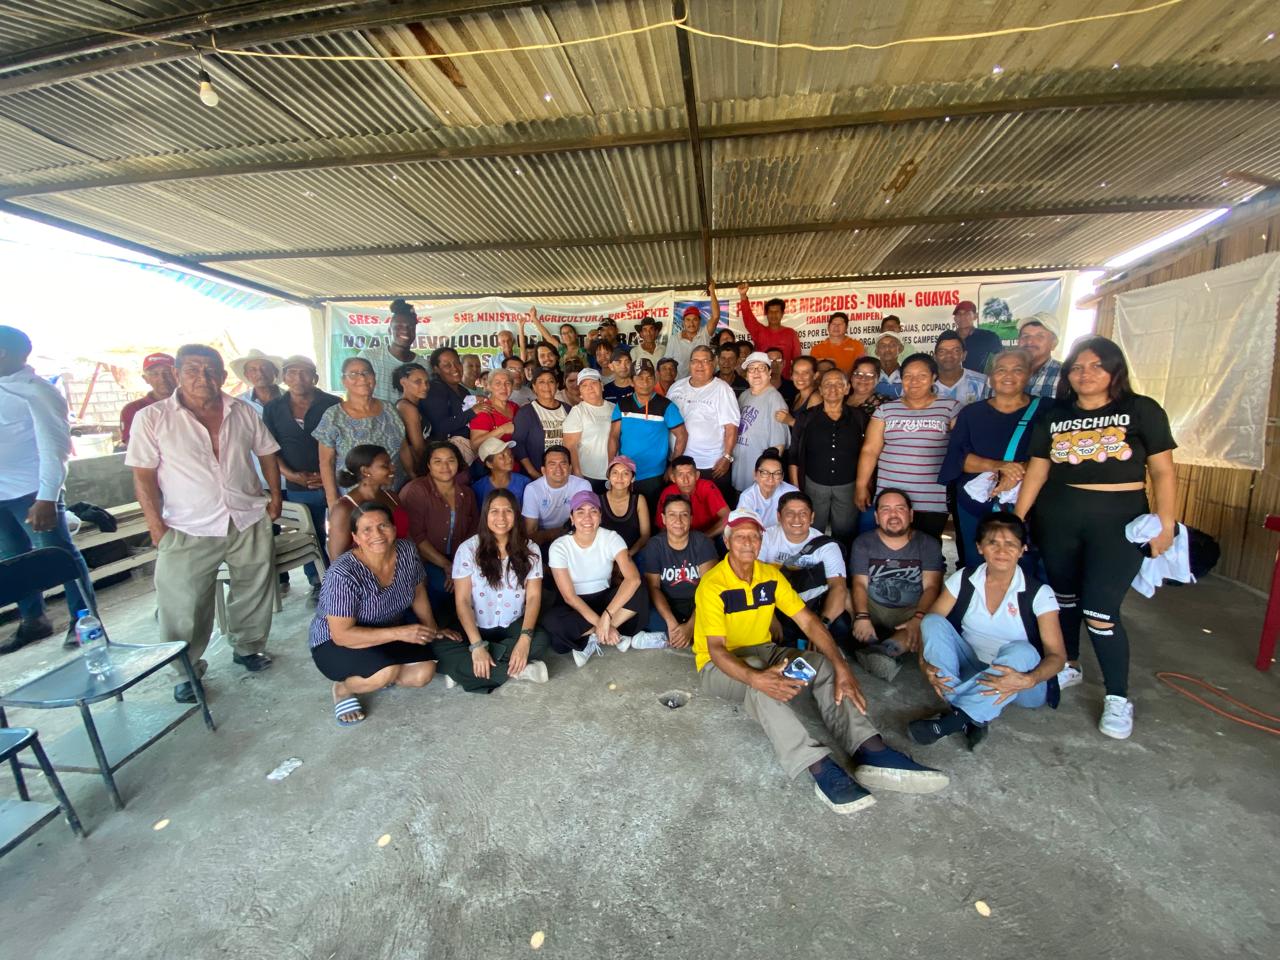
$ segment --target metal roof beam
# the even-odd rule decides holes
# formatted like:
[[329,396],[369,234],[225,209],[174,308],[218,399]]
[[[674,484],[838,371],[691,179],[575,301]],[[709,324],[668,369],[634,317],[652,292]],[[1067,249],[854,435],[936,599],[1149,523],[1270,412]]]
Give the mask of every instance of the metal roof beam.
[[150,257],[192,273],[287,301],[309,306],[316,306],[318,301],[300,294],[276,288],[208,267],[184,257],[138,243],[86,226],[51,215],[0,200],[0,212],[9,214],[68,231]]
[[[690,135],[687,129],[661,129],[627,134],[604,134],[572,139],[446,147],[433,147],[350,155],[140,171],[130,174],[0,188],[0,198],[40,195],[112,186],[133,185],[283,172],[372,167],[407,163],[440,162],[501,157],[520,157],[658,145],[687,142]],[[860,112],[783,120],[770,120],[709,126],[699,130],[702,141],[886,125],[952,118],[1174,103],[1196,103],[1245,100],[1280,101],[1280,83],[1251,86],[1220,86],[1116,91]]]
[[[377,3],[344,4],[345,9],[334,10],[314,16],[228,31],[217,39],[223,49],[240,49],[290,41],[339,32],[360,30],[528,6],[534,3],[561,2],[557,0],[384,0]],[[154,43],[86,59],[61,60],[23,72],[0,77],[0,97],[106,73],[192,57],[196,52],[188,47]],[[209,26],[196,26],[187,34],[193,37],[209,31]],[[308,6],[323,8],[334,4],[313,4]]]
[[[131,33],[143,35],[154,41],[224,29],[281,17],[304,15],[352,4],[353,0],[244,0],[240,2],[205,11],[198,14],[169,17],[120,27]],[[0,57],[0,74],[30,69],[70,58],[90,56],[137,45],[143,41],[113,33],[95,33],[64,40]]]
[[746,238],[750,237],[897,229],[910,227],[1057,217],[1208,211],[1223,205],[1209,201],[1156,199],[1148,202],[1140,202],[1009,209],[976,212],[940,213],[761,226],[725,228],[652,234],[636,234],[381,246],[362,248],[342,248],[195,254],[186,257],[192,263],[224,263],[303,259],[323,259],[519,251],[563,248],[610,247],[668,242]]

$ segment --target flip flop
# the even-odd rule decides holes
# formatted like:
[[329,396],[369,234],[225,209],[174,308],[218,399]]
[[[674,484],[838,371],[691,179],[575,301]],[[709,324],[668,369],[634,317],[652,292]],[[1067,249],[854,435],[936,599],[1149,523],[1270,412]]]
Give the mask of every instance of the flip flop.
[[350,697],[334,704],[335,719],[340,727],[350,727],[363,722],[366,717],[362,716],[357,720],[344,720],[343,716],[356,712],[364,713],[363,707],[355,697]]

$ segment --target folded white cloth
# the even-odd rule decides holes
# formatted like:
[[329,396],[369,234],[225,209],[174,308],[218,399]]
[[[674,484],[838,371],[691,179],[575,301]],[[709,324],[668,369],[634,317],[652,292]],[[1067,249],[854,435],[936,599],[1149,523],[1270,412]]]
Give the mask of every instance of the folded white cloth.
[[[1171,547],[1157,558],[1144,558],[1140,569],[1132,584],[1135,590],[1148,598],[1153,596],[1156,589],[1167,579],[1183,583],[1196,583],[1195,578],[1190,569],[1189,538],[1186,526],[1180,523],[1176,527],[1175,537]],[[1138,517],[1125,526],[1126,538],[1134,544],[1145,544],[1161,533],[1162,525],[1159,516],[1148,513]]]
[[[977,475],[963,486],[967,495],[976,502],[986,502],[992,499],[994,489],[998,481],[998,474],[992,470]],[[1006,504],[1016,503],[1017,498],[1020,487],[1020,483],[1009,490],[1001,492],[998,498],[999,503]]]

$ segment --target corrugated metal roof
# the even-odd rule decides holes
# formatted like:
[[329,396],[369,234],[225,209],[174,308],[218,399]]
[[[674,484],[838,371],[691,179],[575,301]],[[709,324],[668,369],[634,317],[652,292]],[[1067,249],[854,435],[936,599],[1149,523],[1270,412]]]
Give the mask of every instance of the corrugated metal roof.
[[700,282],[700,255],[695,241],[668,241],[623,247],[569,248],[494,252],[373,257],[366,258],[263,261],[236,265],[236,272],[261,282],[294,290],[321,299],[340,286],[346,296],[380,297],[398,292],[480,295],[494,291],[641,289],[653,286],[649,278],[660,277],[677,287],[692,287]]
[[[223,103],[210,111],[195,100],[195,65],[187,60],[133,67],[0,96],[0,189],[238,165],[352,159],[401,151],[517,144],[671,130],[674,142],[527,156],[460,159],[205,177],[61,191],[16,199],[16,204],[180,255],[217,255],[459,244],[522,244],[526,249],[228,262],[224,269],[308,296],[698,285],[704,270],[697,241],[557,247],[554,240],[689,234],[699,228],[691,153],[682,136],[684,95],[674,30],[666,28],[596,44],[431,63],[338,63],[207,57]],[[986,214],[1111,204],[1217,205],[1235,202],[1258,188],[1227,173],[1280,180],[1280,99],[1125,105],[969,116],[709,140],[704,143],[711,229],[761,232],[713,241],[716,276],[771,280],[881,272],[1091,265],[1197,213],[1185,210],[984,221]],[[1227,8],[1194,1],[1143,17],[978,41],[840,53],[765,50],[694,36],[690,40],[702,124],[780,121],[875,111],[1068,97],[1113,91],[1280,86],[1280,42],[1263,42],[1272,3],[1243,0]],[[690,0],[690,21],[709,30],[769,40],[832,43],[971,31],[1140,6],[1138,1],[1087,5],[1023,0],[981,5],[963,0],[877,0],[856,4]],[[665,21],[672,15],[668,0],[565,0],[430,21],[282,41],[262,50],[280,53],[343,54],[414,53],[578,39]],[[0,56],[85,34],[72,28],[40,30],[3,17],[4,9],[57,11],[49,0],[0,0]],[[123,26],[198,10],[196,5],[132,0],[127,8],[90,0],[76,17],[105,26]],[[967,222],[771,235],[771,227],[932,216]]]
[[[1237,202],[1249,185],[1225,178],[1227,171],[1242,170],[1280,179],[1280,103],[1246,101],[1233,103],[1177,104],[963,118],[800,134],[715,141],[710,146],[710,172],[715,228],[927,213],[957,213],[1120,202],[1151,198],[1201,200],[1214,205]],[[908,164],[914,172],[901,190],[885,189]]]

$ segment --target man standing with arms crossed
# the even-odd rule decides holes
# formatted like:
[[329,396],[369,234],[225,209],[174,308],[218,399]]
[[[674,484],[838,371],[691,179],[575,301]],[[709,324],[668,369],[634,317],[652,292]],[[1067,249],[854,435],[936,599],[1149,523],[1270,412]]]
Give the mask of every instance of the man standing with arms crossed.
[[[178,390],[169,398],[138,413],[125,462],[133,468],[136,492],[157,551],[154,580],[162,641],[187,641],[191,660],[199,673],[213,625],[217,570],[225,562],[230,570],[229,636],[234,661],[254,673],[265,669],[273,663],[265,652],[275,598],[272,521],[280,516],[282,498],[277,457],[279,446],[250,406],[222,391],[227,376],[220,353],[210,347],[191,343],[176,352]],[[187,681],[174,689],[175,700],[189,704],[197,698]],[[254,467],[256,457],[270,493],[265,497]]]

